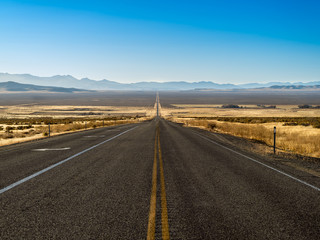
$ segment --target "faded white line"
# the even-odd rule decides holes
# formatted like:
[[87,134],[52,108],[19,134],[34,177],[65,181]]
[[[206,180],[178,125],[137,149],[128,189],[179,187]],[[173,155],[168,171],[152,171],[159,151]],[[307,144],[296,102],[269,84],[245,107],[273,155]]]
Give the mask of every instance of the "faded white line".
[[104,135],[92,135],[88,136],[83,136],[86,138],[102,138],[106,136]]
[[243,154],[231,149],[216,142],[200,134],[193,132],[195,134],[204,139],[221,147],[239,155],[259,164],[264,166],[285,176],[286,176],[296,181],[314,189],[315,190],[320,191],[320,188],[317,187],[304,181],[297,178],[291,175],[277,169],[261,162]]
[[41,151],[39,152],[46,151],[62,151],[69,150],[72,148],[68,147],[64,147],[66,148],[50,148],[38,149],[34,149],[31,151]]
[[118,137],[138,127],[139,126],[136,126],[121,133],[102,142],[84,150],[70,157],[59,162],[48,167],[33,174],[14,183],[8,186],[3,188],[0,190],[0,194],[1,194],[23,183],[28,181],[33,178],[54,168],[76,157],[97,147]]

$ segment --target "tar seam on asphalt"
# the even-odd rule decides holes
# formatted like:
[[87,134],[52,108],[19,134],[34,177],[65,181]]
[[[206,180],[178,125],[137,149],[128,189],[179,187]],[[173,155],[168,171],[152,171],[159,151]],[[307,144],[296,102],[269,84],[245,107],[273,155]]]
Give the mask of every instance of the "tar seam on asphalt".
[[40,175],[60,165],[78,156],[95,148],[118,137],[138,127],[139,126],[136,126],[121,133],[95,145],[65,159],[46,168],[35,173],[16,182],[8,186],[1,189],[0,190],[0,194],[1,194],[21,184],[30,180],[35,177]]
[[161,220],[162,240],[170,240],[169,231],[168,216],[167,207],[167,203],[165,187],[165,183],[163,165],[162,155],[160,143],[159,124],[157,124],[155,137],[154,154],[153,170],[152,179],[152,186],[150,204],[149,218],[148,223],[147,240],[154,240],[155,238],[156,223],[157,189],[157,162],[159,159],[160,181],[160,190],[161,195],[160,197],[161,205]]
[[261,162],[243,154],[231,149],[216,142],[200,134],[196,133],[193,131],[194,134],[197,135],[202,138],[223,148],[228,150],[241,156],[247,159],[257,163],[263,166],[281,174],[290,178],[296,181],[314,189],[315,190],[320,191],[320,188],[317,187],[304,181],[297,178],[291,175],[277,169]]

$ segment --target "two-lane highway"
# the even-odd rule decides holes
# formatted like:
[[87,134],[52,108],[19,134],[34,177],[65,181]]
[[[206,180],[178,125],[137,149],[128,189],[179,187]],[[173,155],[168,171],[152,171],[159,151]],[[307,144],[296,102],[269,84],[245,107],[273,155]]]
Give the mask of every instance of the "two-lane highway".
[[0,188],[3,189],[44,169],[46,171],[29,179],[0,194],[0,239],[183,239],[318,239],[320,232],[320,180],[305,173],[291,172],[261,157],[255,156],[233,146],[227,146],[212,134],[199,130],[192,130],[158,118],[151,121],[139,124],[96,129],[13,146],[0,148]]

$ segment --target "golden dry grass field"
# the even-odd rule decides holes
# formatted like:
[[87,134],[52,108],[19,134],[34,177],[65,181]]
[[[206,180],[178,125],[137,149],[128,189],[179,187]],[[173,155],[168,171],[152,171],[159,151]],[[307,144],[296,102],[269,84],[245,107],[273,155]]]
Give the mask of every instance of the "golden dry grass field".
[[232,109],[234,108],[222,108],[221,105],[215,105],[173,104],[174,108],[162,108],[162,116],[171,121],[182,123],[186,126],[198,127],[209,130],[233,135],[266,143],[269,147],[273,145],[273,129],[275,125],[277,129],[277,146],[279,150],[287,151],[313,157],[320,157],[320,109],[313,108],[307,109],[302,109],[295,105],[277,105],[276,109],[270,108],[262,108],[255,105],[241,105],[242,108]]
[[0,106],[0,146],[32,140],[47,137],[49,133],[49,128],[48,124],[50,123],[50,136],[71,132],[93,128],[138,122],[147,120],[154,117],[155,112],[154,107],[128,106],[80,106],[42,105],[36,105],[28,104],[26,105]]
[[39,105],[27,104],[25,105],[0,106],[0,118],[40,118],[44,117],[61,118],[66,118],[99,117],[131,116],[139,115],[140,116],[147,116],[154,113],[154,107],[120,106],[93,106],[59,105]]
[[221,108],[222,104],[171,104],[175,108],[162,108],[162,115],[166,117],[225,117],[320,117],[320,109],[311,108],[309,109],[303,109],[298,107],[298,105],[276,105],[276,108],[263,108],[256,105],[238,105],[243,108]]

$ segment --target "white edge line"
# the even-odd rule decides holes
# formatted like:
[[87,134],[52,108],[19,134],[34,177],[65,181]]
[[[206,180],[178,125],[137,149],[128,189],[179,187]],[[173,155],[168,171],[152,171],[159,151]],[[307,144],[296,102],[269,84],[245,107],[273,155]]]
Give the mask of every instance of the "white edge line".
[[33,178],[42,174],[74,158],[80,155],[97,147],[118,137],[138,127],[137,125],[136,127],[129,129],[123,132],[104,141],[95,145],[80,152],[65,159],[46,168],[35,173],[16,182],[8,186],[3,188],[0,190],[0,194],[1,194],[23,183],[28,181]]
[[281,174],[290,178],[294,180],[312,188],[315,190],[320,191],[320,188],[317,187],[306,182],[295,177],[291,175],[281,171],[268,165],[261,162],[243,154],[231,149],[216,142],[200,134],[193,132],[193,133],[206,140],[217,145],[230,151],[237,154],[250,160],[266,167]]
[[47,148],[41,149],[34,149],[30,151],[42,151],[40,152],[45,151],[60,151],[69,150],[72,148],[68,147],[64,147],[66,148],[55,148],[51,149]]

